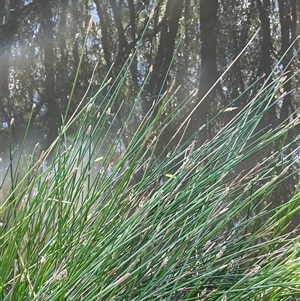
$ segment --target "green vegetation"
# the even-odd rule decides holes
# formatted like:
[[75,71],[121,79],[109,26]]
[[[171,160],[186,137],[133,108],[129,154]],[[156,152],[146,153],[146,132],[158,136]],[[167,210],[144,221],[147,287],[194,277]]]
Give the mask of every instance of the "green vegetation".
[[[0,300],[214,300],[290,300],[299,295],[299,238],[288,225],[297,213],[300,197],[299,188],[282,204],[280,196],[281,183],[300,172],[295,167],[299,157],[292,147],[299,139],[299,135],[286,139],[299,123],[299,114],[291,115],[288,120],[274,128],[257,131],[258,125],[270,108],[275,105],[274,100],[289,79],[281,76],[262,86],[257,96],[209,141],[200,145],[191,138],[174,144],[172,138],[157,152],[160,133],[188,106],[193,105],[194,91],[171,114],[165,115],[164,111],[176,95],[171,93],[163,95],[143,119],[133,136],[128,139],[128,145],[124,145],[121,138],[126,134],[126,128],[131,121],[131,113],[139,109],[137,102],[112,141],[109,133],[117,114],[112,115],[110,110],[117,98],[118,90],[114,93],[109,92],[103,103],[95,105],[96,96],[109,87],[108,83],[120,89],[128,74],[134,55],[126,62],[117,79],[106,78],[93,98],[84,97],[71,118],[63,121],[58,137],[47,152],[30,156],[22,178],[16,171],[20,162],[11,148],[11,162],[6,177],[10,178],[11,188],[0,208],[1,223],[0,234]],[[265,156],[260,162],[246,169],[239,169],[240,165],[254,155],[263,152]],[[218,114],[226,114],[235,108],[234,101]],[[181,128],[182,134],[189,120]],[[278,151],[270,152],[276,145]]]

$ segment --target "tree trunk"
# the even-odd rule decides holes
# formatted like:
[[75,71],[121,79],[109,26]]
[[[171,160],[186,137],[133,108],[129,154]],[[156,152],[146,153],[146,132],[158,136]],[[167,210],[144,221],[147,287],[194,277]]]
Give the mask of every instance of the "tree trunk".
[[53,29],[52,18],[53,20],[51,5],[50,1],[45,2],[45,7],[42,13],[42,19],[41,26],[43,33],[43,49],[44,55],[45,77],[45,91],[42,102],[46,104],[47,108],[46,118],[46,122],[48,130],[47,137],[47,147],[49,147],[54,140],[58,136],[59,118],[59,114],[54,91],[55,91],[55,81],[54,66],[53,33]]
[[[150,97],[150,100],[145,100],[144,107],[144,114],[146,114],[151,106],[154,100],[162,93],[166,86],[166,79],[171,62],[173,57],[175,46],[175,40],[178,32],[179,20],[180,16],[182,12],[183,4],[184,0],[169,0],[167,4],[166,10],[164,18],[164,24],[162,28],[159,45],[148,88],[148,93]],[[157,112],[158,108],[157,106],[156,110]]]
[[[200,17],[201,51],[201,68],[199,84],[198,102],[202,101],[201,105],[195,110],[190,127],[189,132],[191,135],[203,125],[207,124],[210,119],[212,114],[211,109],[211,105],[216,97],[216,90],[214,89],[202,100],[204,96],[214,84],[218,78],[216,54],[217,40],[217,30],[218,18],[217,14],[218,10],[218,0],[200,0]],[[201,132],[199,138],[202,143],[210,137],[210,130],[207,125]]]
[[[285,55],[283,62],[283,68],[287,72],[288,76],[292,76],[292,72],[290,62],[292,55],[292,48],[289,48],[292,42],[292,28],[293,24],[292,15],[292,8],[289,1],[283,0],[278,1],[279,6],[279,10],[281,30],[281,55]],[[280,113],[280,122],[284,121],[288,117],[289,113],[289,109],[291,105],[291,93],[288,93],[292,90],[291,80],[288,80],[284,85],[284,92],[288,92],[284,98],[283,97],[283,101]],[[294,3],[295,5],[295,0]]]

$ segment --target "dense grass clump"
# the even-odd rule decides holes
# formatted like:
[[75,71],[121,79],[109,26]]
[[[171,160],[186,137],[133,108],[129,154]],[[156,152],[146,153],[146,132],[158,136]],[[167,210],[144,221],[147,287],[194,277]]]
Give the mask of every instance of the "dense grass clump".
[[[161,153],[156,151],[160,135],[164,128],[174,120],[195,95],[191,94],[169,117],[161,118],[165,108],[172,99],[172,95],[162,95],[159,108],[149,112],[127,144],[122,140],[132,115],[138,108],[138,101],[123,126],[111,139],[110,132],[118,113],[110,114],[118,93],[109,93],[102,103],[95,105],[96,98],[107,87],[108,77],[95,95],[87,101],[85,97],[70,119],[65,119],[58,138],[48,150],[40,154],[38,160],[29,159],[24,170],[24,176],[16,178],[19,161],[12,157],[6,176],[10,179],[11,186],[0,208],[1,223],[0,232],[0,300],[240,300],[290,300],[299,295],[300,284],[299,265],[299,239],[297,229],[290,233],[288,226],[297,213],[300,197],[298,185],[287,201],[281,202],[279,190],[282,182],[299,174],[299,160],[294,147],[299,141],[299,134],[284,143],[285,139],[299,123],[299,115],[295,114],[287,121],[271,129],[258,132],[257,128],[269,108],[274,105],[274,99],[286,79],[279,77],[270,85],[264,85],[258,95],[208,142],[198,145],[196,132],[194,138],[174,145],[171,137]],[[262,152],[267,155],[245,170],[239,168],[243,162]],[[112,86],[121,86],[129,69],[130,60]],[[221,114],[233,108],[231,103]],[[275,152],[267,152],[278,145]]]

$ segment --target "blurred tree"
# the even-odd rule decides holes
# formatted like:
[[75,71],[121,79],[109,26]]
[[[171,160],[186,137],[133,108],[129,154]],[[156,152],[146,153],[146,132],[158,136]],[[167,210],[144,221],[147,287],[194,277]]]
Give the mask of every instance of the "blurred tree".
[[42,46],[45,75],[44,92],[41,96],[41,102],[46,105],[46,112],[45,117],[48,130],[47,136],[48,144],[48,148],[53,140],[57,137],[59,124],[58,122],[59,118],[59,114],[58,107],[56,101],[55,74],[54,66],[55,68],[54,51],[54,43],[53,39],[54,37],[52,8],[50,2],[46,2],[43,10],[41,16],[41,24],[42,38],[41,42]]
[[[122,123],[126,120],[140,89],[145,83],[148,72],[152,70],[145,89],[139,99],[140,105],[128,126],[128,135],[124,139],[124,145],[138,126],[140,121],[155,101],[173,84],[174,88],[181,86],[171,104],[166,109],[166,114],[170,113],[194,88],[199,88],[198,103],[218,78],[246,45],[257,29],[261,29],[259,34],[240,58],[212,90],[193,114],[188,132],[189,134],[206,123],[214,114],[240,95],[248,86],[254,84],[262,75],[266,79],[273,69],[277,75],[284,70],[292,76],[299,67],[299,60],[290,61],[300,45],[297,41],[290,49],[291,42],[299,35],[299,1],[265,0],[212,0],[158,0],[154,1],[112,0],[63,0],[59,1],[49,0],[1,0],[0,23],[1,44],[0,105],[1,129],[7,128],[11,118],[15,118],[16,134],[26,125],[33,104],[35,105],[32,126],[41,128],[47,138],[46,145],[49,145],[56,135],[67,106],[81,52],[84,51],[83,63],[72,100],[69,114],[73,113],[86,90],[91,73],[97,60],[98,66],[93,91],[100,85],[107,71],[111,68],[111,74],[115,79],[126,61],[137,48],[137,53],[130,67],[130,75],[122,87],[112,112],[116,114],[122,102],[122,109],[119,113],[112,131],[113,136]],[[285,83],[284,91],[294,91],[285,95],[279,103],[270,110],[261,128],[270,125],[275,125],[286,119],[291,109],[299,107],[299,77],[297,74],[292,80]],[[242,109],[260,89],[263,81],[259,81],[234,104],[238,109],[221,115],[197,137],[200,143],[209,139]],[[191,103],[190,107],[186,107],[168,129],[166,136],[162,137],[162,143],[176,131],[178,126],[196,103]],[[93,16],[93,26],[85,50],[83,44],[90,17]],[[106,92],[114,93],[118,87],[108,86]],[[287,51],[286,59],[279,63],[280,57]],[[95,103],[104,101],[101,94]]]
[[[208,123],[214,113],[212,111],[212,104],[216,99],[216,87],[203,99],[203,98],[218,79],[219,75],[217,69],[217,39],[218,17],[217,15],[218,11],[218,0],[208,1],[210,0],[200,0],[200,25],[201,47],[201,64],[199,86],[198,100],[201,104],[194,113],[191,124],[192,132],[194,132],[202,125]],[[210,138],[212,133],[210,126],[206,126],[201,132],[201,141],[203,142]]]

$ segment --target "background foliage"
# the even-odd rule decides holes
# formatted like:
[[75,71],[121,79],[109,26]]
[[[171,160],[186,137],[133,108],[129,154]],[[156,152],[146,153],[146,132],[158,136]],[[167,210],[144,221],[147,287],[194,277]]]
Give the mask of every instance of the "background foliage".
[[[299,68],[298,56],[292,63],[291,59],[300,46],[297,40],[290,49],[291,43],[299,33],[300,6],[299,1],[244,0],[240,1],[197,0],[153,1],[82,0],[42,1],[5,0],[1,2],[0,22],[1,26],[1,129],[6,130],[11,118],[15,118],[15,130],[17,134],[27,122],[31,108],[35,104],[33,124],[43,126],[48,139],[48,145],[53,140],[61,121],[60,117],[65,111],[82,50],[87,27],[91,16],[93,17],[93,25],[85,47],[82,67],[72,101],[70,115],[77,106],[88,85],[88,80],[96,62],[98,62],[97,77],[95,88],[100,85],[107,71],[111,69],[111,77],[117,77],[124,63],[133,52],[139,42],[141,44],[130,70],[130,75],[112,111],[116,112],[120,103],[124,101],[125,105],[119,113],[118,123],[125,119],[137,93],[145,83],[146,88],[139,98],[140,109],[132,119],[137,122],[143,117],[158,95],[166,91],[175,79],[174,85],[181,88],[169,109],[177,105],[194,88],[199,88],[198,101],[202,98],[227,67],[246,45],[255,32],[260,29],[253,43],[220,81],[194,113],[190,132],[193,132],[219,110],[223,108],[262,76],[270,82],[276,73],[269,77],[274,67],[279,74],[284,69],[289,76]],[[291,109],[299,107],[299,75],[295,75],[283,88],[287,93],[278,104],[271,109],[265,124],[275,125],[286,119]],[[260,82],[241,97],[237,104],[239,111],[232,111],[225,119],[230,119],[241,110],[259,89]],[[203,131],[204,139],[211,137],[226,120],[222,120],[214,127],[210,127]],[[150,67],[153,69],[148,82],[144,83]],[[278,64],[280,57],[286,53],[285,58]],[[172,65],[168,77],[166,77],[171,61]],[[99,94],[99,103],[103,100]]]

